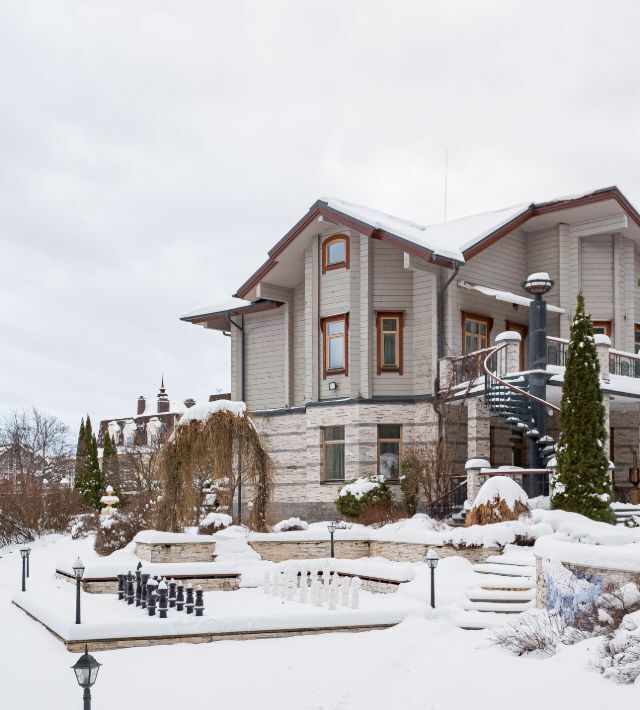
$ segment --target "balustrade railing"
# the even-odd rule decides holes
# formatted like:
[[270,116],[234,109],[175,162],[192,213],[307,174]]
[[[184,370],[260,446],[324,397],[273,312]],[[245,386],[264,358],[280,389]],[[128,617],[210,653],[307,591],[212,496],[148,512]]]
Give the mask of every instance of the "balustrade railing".
[[609,350],[609,374],[635,378],[640,378],[640,356],[611,349]]
[[558,366],[562,367],[566,366],[566,362],[569,342],[568,340],[547,336],[547,361],[548,365]]
[[485,357],[494,348],[488,348],[456,358],[451,361],[451,374],[449,384],[453,388],[467,382],[472,382],[484,374],[484,370],[483,365]]

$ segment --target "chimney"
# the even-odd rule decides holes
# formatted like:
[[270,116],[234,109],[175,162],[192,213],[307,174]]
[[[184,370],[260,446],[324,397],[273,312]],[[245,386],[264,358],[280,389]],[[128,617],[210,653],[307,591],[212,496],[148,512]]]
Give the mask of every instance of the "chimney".
[[163,378],[162,376],[161,386],[157,398],[157,413],[165,413],[169,412],[170,408],[170,401],[166,393],[166,390],[164,386]]
[[194,399],[193,398],[189,398],[184,401],[184,404],[187,409],[193,407],[196,403]]
[[140,396],[137,401],[137,414],[138,416],[143,414],[145,410],[146,406],[146,401],[144,396]]

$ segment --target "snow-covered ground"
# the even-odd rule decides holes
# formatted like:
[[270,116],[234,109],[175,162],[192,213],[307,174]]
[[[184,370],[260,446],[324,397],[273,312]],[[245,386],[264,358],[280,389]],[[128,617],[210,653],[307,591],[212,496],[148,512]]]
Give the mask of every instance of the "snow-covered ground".
[[[587,667],[590,651],[598,642],[597,638],[565,649],[551,658],[514,657],[490,645],[486,632],[465,632],[450,624],[445,614],[432,616],[428,610],[410,617],[392,629],[358,634],[334,634],[254,641],[225,641],[212,644],[163,646],[94,653],[103,666],[94,689],[94,709],[143,706],[164,709],[202,706],[206,703],[237,708],[333,710],[393,708],[446,710],[459,707],[473,707],[478,710],[560,708],[579,707],[583,710],[636,706],[639,688],[615,685]],[[63,645],[10,602],[20,583],[20,558],[16,548],[0,549],[0,687],[1,707],[27,709],[41,707],[57,710],[80,707],[81,695],[70,668],[77,656],[66,651]],[[91,539],[72,541],[69,537],[49,536],[32,544],[30,589],[52,584],[52,573],[59,560],[74,560],[78,553],[86,563],[94,558]],[[467,582],[468,562],[459,559],[441,562],[437,572],[444,603],[455,599],[454,590]],[[256,575],[262,565],[237,542],[238,553],[228,550],[226,561],[253,567]],[[421,574],[406,588],[409,595],[420,595],[425,578]],[[73,586],[61,581],[59,593],[73,597]]]

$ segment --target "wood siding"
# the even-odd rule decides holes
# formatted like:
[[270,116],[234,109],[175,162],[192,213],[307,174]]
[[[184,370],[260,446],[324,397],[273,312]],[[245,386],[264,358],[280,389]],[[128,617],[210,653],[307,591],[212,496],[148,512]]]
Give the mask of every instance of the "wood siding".
[[284,329],[284,307],[273,311],[245,316],[246,370],[247,374],[246,393],[247,406],[251,409],[268,409],[284,407],[284,366],[285,362]]

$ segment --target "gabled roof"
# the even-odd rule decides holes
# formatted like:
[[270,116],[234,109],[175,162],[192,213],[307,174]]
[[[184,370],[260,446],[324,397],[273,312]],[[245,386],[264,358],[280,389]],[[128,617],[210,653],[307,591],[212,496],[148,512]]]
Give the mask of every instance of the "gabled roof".
[[639,227],[640,215],[617,187],[613,186],[597,190],[559,198],[546,202],[522,204],[494,211],[477,214],[440,224],[424,225],[390,215],[381,211],[333,198],[323,198],[315,202],[304,217],[268,252],[268,260],[240,287],[235,295],[242,299],[278,262],[278,256],[315,220],[319,218],[336,223],[365,235],[391,243],[412,254],[442,265],[451,267],[458,263],[464,263],[488,246],[536,216],[608,200],[615,200]]
[[209,306],[201,307],[181,316],[180,320],[196,324],[206,324],[210,328],[218,330],[228,330],[230,326],[229,318],[233,316],[242,315],[270,310],[280,307],[282,303],[270,300],[260,300],[253,303],[239,298],[233,298],[229,301]]

